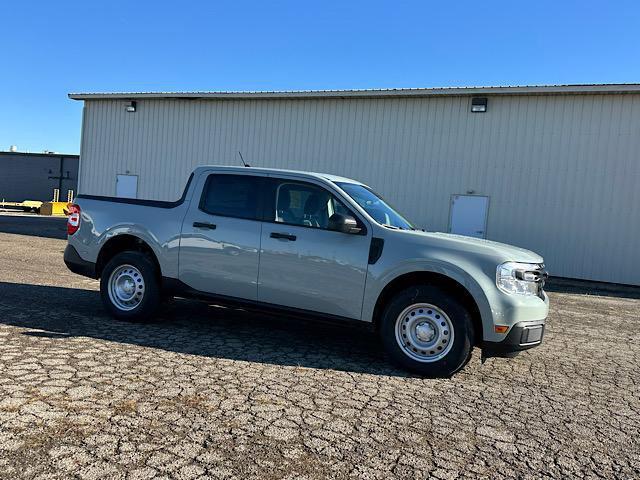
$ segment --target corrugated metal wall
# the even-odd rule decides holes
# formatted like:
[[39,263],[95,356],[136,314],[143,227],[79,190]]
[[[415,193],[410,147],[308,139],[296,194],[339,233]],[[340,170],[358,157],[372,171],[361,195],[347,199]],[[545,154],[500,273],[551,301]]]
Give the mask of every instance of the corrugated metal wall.
[[[51,155],[4,152],[0,152],[0,199],[10,202],[21,202],[26,200],[52,201],[54,188],[61,188],[60,199],[66,201],[68,189],[76,191],[77,186],[79,161],[77,156],[61,155]],[[62,180],[51,178],[60,176],[67,177]],[[60,175],[61,158],[62,160],[62,175]]]
[[470,113],[470,97],[290,100],[139,100],[136,113],[125,113],[123,100],[93,100],[85,103],[80,192],[114,196],[116,173],[139,174],[138,198],[177,199],[193,166],[205,164],[239,164],[238,150],[251,165],[318,171],[356,178],[371,185],[420,225],[432,230],[448,231],[451,194],[471,192],[490,196],[487,237],[535,250],[544,255],[552,275],[633,284],[640,283],[640,118],[640,95],[571,95],[563,96],[490,96],[487,114]]

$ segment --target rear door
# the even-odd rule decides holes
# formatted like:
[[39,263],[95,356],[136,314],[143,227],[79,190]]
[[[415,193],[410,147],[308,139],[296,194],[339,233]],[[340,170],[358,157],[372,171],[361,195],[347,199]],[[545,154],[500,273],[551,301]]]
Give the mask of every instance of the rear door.
[[257,287],[260,243],[261,237],[261,197],[264,180],[261,176],[246,174],[241,175],[211,172],[200,176],[196,190],[202,192],[200,199],[194,199],[184,220],[180,240],[179,269],[179,279],[192,288],[202,292],[255,301],[257,297]]
[[[371,238],[370,228],[366,229],[364,222],[351,212],[336,196],[321,185],[295,180],[271,178],[269,184],[265,189],[265,221],[262,232],[258,301],[262,302],[356,319],[360,319]],[[335,212],[355,216],[363,228],[363,234],[348,234],[327,229],[328,219]]]

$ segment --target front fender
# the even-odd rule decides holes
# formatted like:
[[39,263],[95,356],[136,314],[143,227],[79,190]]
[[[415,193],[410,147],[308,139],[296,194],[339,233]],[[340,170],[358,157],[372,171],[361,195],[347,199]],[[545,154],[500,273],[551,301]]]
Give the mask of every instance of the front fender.
[[491,332],[493,321],[492,310],[485,290],[480,283],[490,281],[482,270],[471,265],[464,268],[448,262],[436,259],[417,258],[404,260],[389,270],[384,270],[373,265],[368,272],[363,309],[362,321],[372,322],[376,303],[380,295],[386,286],[403,275],[419,272],[434,273],[446,276],[463,286],[473,298],[477,305],[479,310],[483,327],[483,334]]

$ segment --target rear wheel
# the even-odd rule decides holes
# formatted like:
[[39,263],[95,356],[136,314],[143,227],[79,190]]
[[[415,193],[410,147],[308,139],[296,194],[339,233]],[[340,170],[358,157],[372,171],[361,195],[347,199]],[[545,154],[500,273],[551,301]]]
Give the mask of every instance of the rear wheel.
[[400,292],[392,298],[383,312],[380,328],[383,343],[392,360],[403,368],[422,375],[434,377],[450,376],[463,367],[470,360],[474,339],[472,321],[468,311],[455,295],[436,286],[424,285],[409,288]]
[[144,253],[132,251],[126,251],[116,255],[110,260],[102,271],[100,287],[101,296],[104,306],[113,317],[124,320],[137,321],[144,321],[152,318],[157,309],[160,302],[160,288],[157,269],[152,260]]

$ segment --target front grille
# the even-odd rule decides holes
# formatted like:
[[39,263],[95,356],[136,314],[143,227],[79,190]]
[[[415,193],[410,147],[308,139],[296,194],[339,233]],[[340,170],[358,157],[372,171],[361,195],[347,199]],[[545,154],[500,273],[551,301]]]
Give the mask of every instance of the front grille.
[[548,278],[548,273],[545,269],[545,265],[540,263],[535,271],[538,278],[536,281],[537,285],[538,285],[537,294],[540,298],[544,299],[544,287],[546,282]]

